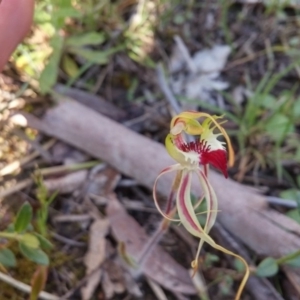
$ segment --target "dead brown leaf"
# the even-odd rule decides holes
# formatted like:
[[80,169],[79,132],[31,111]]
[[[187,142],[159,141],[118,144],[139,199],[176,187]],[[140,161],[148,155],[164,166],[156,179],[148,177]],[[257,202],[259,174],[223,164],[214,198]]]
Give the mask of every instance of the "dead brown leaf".
[[85,286],[81,290],[82,299],[87,300],[91,298],[95,290],[101,279],[102,270],[100,268],[99,271],[93,272],[94,271],[101,266],[106,257],[105,249],[106,247],[106,241],[105,237],[108,232],[109,224],[108,220],[104,219],[98,219],[91,225],[90,232],[89,247],[84,259],[84,261],[86,268],[86,273],[87,275],[91,274],[87,281]]

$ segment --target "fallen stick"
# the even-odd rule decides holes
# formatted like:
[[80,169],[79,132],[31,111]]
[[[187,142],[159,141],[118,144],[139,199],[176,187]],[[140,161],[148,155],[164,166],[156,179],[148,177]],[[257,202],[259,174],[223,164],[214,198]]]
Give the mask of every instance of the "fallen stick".
[[[155,178],[163,168],[175,163],[168,155],[164,146],[134,132],[86,107],[74,101],[67,100],[62,102],[57,106],[47,112],[43,120],[24,113],[27,125],[66,142],[88,153],[94,157],[102,159],[123,173],[135,179],[144,186],[152,189]],[[265,198],[257,193],[252,189],[224,177],[212,171],[209,179],[218,196],[220,212],[218,216],[220,223],[259,255],[279,257],[300,249],[300,240],[296,234],[300,235],[300,227],[296,222],[282,214],[268,208]],[[169,192],[172,178],[168,177],[162,177],[159,192],[165,195]],[[195,185],[194,192],[200,194],[199,186]]]
[[120,109],[116,106],[102,98],[101,96],[97,96],[87,92],[74,88],[67,87],[61,84],[57,84],[54,89],[57,93],[66,96],[64,97],[69,97],[88,107],[92,108],[93,110],[103,114],[111,118],[112,119],[120,121],[125,119],[127,115],[126,112]]

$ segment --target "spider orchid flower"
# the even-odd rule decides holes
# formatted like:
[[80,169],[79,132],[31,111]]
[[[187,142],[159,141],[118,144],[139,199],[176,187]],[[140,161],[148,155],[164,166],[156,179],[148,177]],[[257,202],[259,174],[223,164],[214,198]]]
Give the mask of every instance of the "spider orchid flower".
[[[209,164],[222,172],[227,179],[228,175],[227,170],[227,165],[233,165],[234,159],[234,153],[228,136],[222,125],[224,121],[219,122],[220,116],[212,116],[206,113],[189,111],[176,116],[171,120],[170,132],[167,136],[165,142],[166,148],[170,156],[178,163],[162,170],[155,181],[153,191],[153,195],[156,207],[162,215],[168,222],[173,221],[181,222],[188,232],[194,236],[200,239],[197,253],[192,265],[195,274],[198,268],[198,262],[201,249],[205,242],[216,249],[239,258],[244,264],[246,268],[246,272],[240,286],[235,299],[239,299],[246,282],[249,276],[249,269],[247,263],[243,258],[219,245],[210,237],[209,233],[216,220],[218,209],[218,204],[217,197],[208,179]],[[176,174],[166,206],[165,211],[159,206],[156,193],[158,180],[162,176],[171,172],[176,172]],[[191,199],[192,176],[196,176],[199,181],[203,195],[197,204],[193,205]],[[205,212],[206,218],[204,226],[200,224],[195,211],[196,208],[205,198],[207,210]],[[228,152],[226,149],[226,143],[217,139],[222,135],[227,143]],[[173,219],[177,210],[179,219]],[[173,205],[174,198],[176,198],[176,204]]]

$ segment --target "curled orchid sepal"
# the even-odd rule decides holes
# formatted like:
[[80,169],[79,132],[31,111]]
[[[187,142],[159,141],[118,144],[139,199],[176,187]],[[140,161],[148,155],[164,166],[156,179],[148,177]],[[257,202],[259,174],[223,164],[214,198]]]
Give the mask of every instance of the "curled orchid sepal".
[[[209,233],[216,220],[218,211],[218,204],[217,197],[208,179],[209,164],[210,165],[220,170],[228,178],[227,165],[232,166],[234,162],[234,155],[230,140],[225,130],[221,125],[224,121],[218,122],[222,117],[216,116],[212,116],[206,113],[189,111],[183,112],[172,119],[170,131],[165,140],[166,149],[172,158],[178,163],[168,167],[161,171],[154,184],[153,192],[153,196],[156,207],[165,219],[169,221],[179,221],[186,229],[191,234],[199,239],[199,244],[196,256],[192,263],[194,274],[198,269],[200,251],[205,242],[214,248],[241,260],[245,266],[246,271],[235,298],[235,300],[239,300],[249,275],[249,268],[247,263],[243,258],[219,245],[210,237]],[[157,195],[157,184],[160,177],[171,172],[176,172],[176,174],[165,209],[161,208],[158,202]],[[191,200],[191,189],[193,177],[196,177],[203,194],[199,201],[200,204],[205,198],[207,208],[205,212],[205,222],[202,227],[195,211],[198,204],[194,206]],[[177,211],[179,219],[173,219]],[[226,142],[219,140],[222,135]],[[192,137],[194,140],[190,141]]]

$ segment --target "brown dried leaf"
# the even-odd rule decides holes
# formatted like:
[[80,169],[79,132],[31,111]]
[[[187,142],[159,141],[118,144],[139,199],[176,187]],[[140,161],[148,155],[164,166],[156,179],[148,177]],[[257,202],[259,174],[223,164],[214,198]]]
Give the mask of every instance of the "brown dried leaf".
[[[87,275],[91,274],[95,269],[99,268],[105,259],[106,255],[105,251],[106,245],[106,241],[105,237],[108,232],[109,224],[108,220],[104,219],[98,219],[91,225],[90,232],[89,246],[88,251],[85,256],[84,261],[86,267],[86,271]],[[99,271],[93,273],[88,279],[85,286],[81,290],[82,299],[86,300],[90,299],[100,281],[101,277],[102,270],[99,269]]]
[[93,294],[97,287],[101,279],[102,273],[103,273],[102,269],[99,269],[89,276],[85,286],[81,288],[81,295],[83,300],[88,300],[92,298]]
[[[181,266],[174,260],[160,247],[156,246],[146,260],[142,271],[147,276],[158,283],[163,287],[174,292],[188,294],[196,294],[196,290],[194,287],[190,277],[188,271]],[[114,235],[117,240],[124,243],[128,254],[132,257],[138,257],[142,250],[148,238],[148,237],[144,230],[133,218],[128,215],[126,211],[119,202],[114,195],[109,195],[108,204],[106,211]]]

